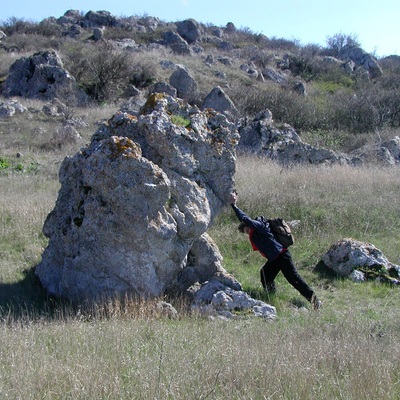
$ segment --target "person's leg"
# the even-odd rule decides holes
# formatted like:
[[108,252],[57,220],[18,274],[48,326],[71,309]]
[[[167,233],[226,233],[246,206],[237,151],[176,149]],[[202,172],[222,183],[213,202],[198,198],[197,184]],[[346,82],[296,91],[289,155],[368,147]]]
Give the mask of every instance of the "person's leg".
[[276,288],[274,280],[277,274],[279,273],[280,269],[279,263],[277,263],[273,261],[271,262],[269,261],[264,264],[260,271],[260,276],[262,285],[265,290],[270,293],[275,293]]
[[315,298],[314,291],[310,287],[299,274],[294,265],[289,250],[279,257],[280,263],[280,268],[285,277],[289,283],[303,295],[307,300],[311,302],[314,295]]

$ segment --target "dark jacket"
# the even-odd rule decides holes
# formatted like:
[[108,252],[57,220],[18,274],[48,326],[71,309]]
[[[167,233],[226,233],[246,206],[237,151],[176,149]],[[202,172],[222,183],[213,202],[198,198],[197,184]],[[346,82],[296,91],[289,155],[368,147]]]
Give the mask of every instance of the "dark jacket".
[[239,221],[244,223],[248,227],[252,229],[252,232],[249,237],[254,249],[254,246],[264,256],[270,261],[274,260],[285,250],[283,246],[276,240],[272,232],[269,227],[269,224],[261,221],[255,220],[251,218],[244,212],[234,204],[231,204],[234,211]]

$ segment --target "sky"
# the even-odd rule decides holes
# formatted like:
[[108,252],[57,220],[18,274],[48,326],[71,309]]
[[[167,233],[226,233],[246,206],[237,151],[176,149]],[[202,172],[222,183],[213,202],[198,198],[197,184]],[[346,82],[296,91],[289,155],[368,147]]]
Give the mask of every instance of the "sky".
[[215,25],[221,27],[232,21],[237,28],[248,28],[254,33],[259,33],[271,38],[281,38],[298,41],[301,45],[314,44],[325,46],[327,38],[339,34],[350,35],[356,38],[364,50],[379,57],[395,54],[400,56],[400,0],[246,0],[85,0],[14,0],[6,2],[6,6],[0,7],[0,22],[6,22],[10,17],[38,22],[50,16],[58,18],[71,9],[83,12],[105,10],[118,17],[151,15],[167,22],[174,22],[192,18],[199,22]]

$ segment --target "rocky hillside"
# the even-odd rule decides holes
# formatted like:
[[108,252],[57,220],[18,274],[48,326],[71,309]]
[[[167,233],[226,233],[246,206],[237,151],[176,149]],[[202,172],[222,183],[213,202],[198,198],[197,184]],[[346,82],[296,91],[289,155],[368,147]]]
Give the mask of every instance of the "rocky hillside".
[[[116,104],[123,110],[137,114],[151,92],[164,92],[183,99],[191,105],[203,109],[212,108],[223,113],[237,123],[242,139],[238,150],[260,154],[285,162],[293,160],[316,163],[330,163],[334,162],[358,164],[371,157],[387,164],[399,163],[399,142],[396,131],[400,125],[400,56],[391,56],[379,60],[364,51],[353,37],[339,34],[328,39],[326,48],[311,44],[304,46],[283,38],[269,38],[246,29],[237,29],[230,21],[223,27],[202,24],[193,19],[175,22],[166,22],[154,17],[117,17],[106,11],[82,13],[76,10],[68,10],[63,16],[48,18],[38,23],[14,19],[4,22],[0,28],[0,67],[1,93],[4,98],[0,112],[5,117],[13,113],[11,101],[28,98],[52,101],[56,98],[68,109],[96,104]],[[367,149],[361,147],[366,143],[355,138],[373,132],[379,132],[379,143]]]

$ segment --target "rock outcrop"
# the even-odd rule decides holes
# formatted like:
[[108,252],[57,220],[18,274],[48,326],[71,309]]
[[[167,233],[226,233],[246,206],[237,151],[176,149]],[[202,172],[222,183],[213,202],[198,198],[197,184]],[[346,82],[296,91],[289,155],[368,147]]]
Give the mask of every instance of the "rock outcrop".
[[[211,243],[202,237],[224,205],[234,184],[235,153],[238,137],[235,127],[223,115],[211,110],[204,112],[166,94],[155,93],[150,96],[139,115],[118,112],[93,135],[90,145],[62,162],[59,175],[61,186],[55,207],[46,220],[42,231],[50,241],[35,272],[49,293],[72,300],[90,299],[128,292],[144,296],[158,296],[176,287],[177,277],[188,267],[201,280],[217,280],[238,288],[238,282],[223,269]],[[182,118],[191,124],[179,125]],[[179,116],[177,125],[173,116]]]
[[285,165],[294,164],[351,164],[357,162],[344,154],[338,154],[331,150],[322,148],[316,148],[306,143],[302,142],[294,128],[287,124],[279,124],[279,127],[273,122],[272,113],[268,110],[264,110],[256,115],[252,121],[243,120],[239,128],[240,139],[238,147],[238,154],[254,154],[271,159]]
[[18,96],[43,100],[50,100],[59,97],[75,95],[78,104],[87,100],[86,95],[78,87],[74,78],[64,68],[61,60],[55,51],[45,51],[36,53],[31,56],[22,58],[14,62],[11,66],[7,78],[3,84],[3,94],[5,97]]
[[324,266],[338,275],[344,277],[348,277],[358,282],[368,279],[376,279],[380,281],[392,283],[397,285],[400,284],[400,267],[389,262],[383,253],[371,243],[367,243],[347,238],[334,243],[328,251],[323,255],[322,260]]
[[11,99],[4,102],[0,103],[0,118],[3,117],[7,118],[11,117],[16,114],[21,114],[27,111],[27,107],[23,106],[19,101],[12,99]]
[[236,317],[236,312],[246,313],[250,313],[250,315],[267,319],[275,319],[276,315],[276,308],[262,301],[251,298],[248,294],[240,290],[235,290],[224,285],[220,282],[212,281],[200,286],[195,285],[190,289],[193,293],[193,297],[192,310],[197,311],[201,313],[212,317],[214,315],[230,319]]
[[373,79],[377,78],[383,75],[382,69],[378,61],[372,56],[368,53],[363,50],[362,48],[353,46],[344,46],[339,55],[340,59],[346,61],[350,60],[354,62],[356,66],[360,66],[364,68],[368,73],[370,78]]

